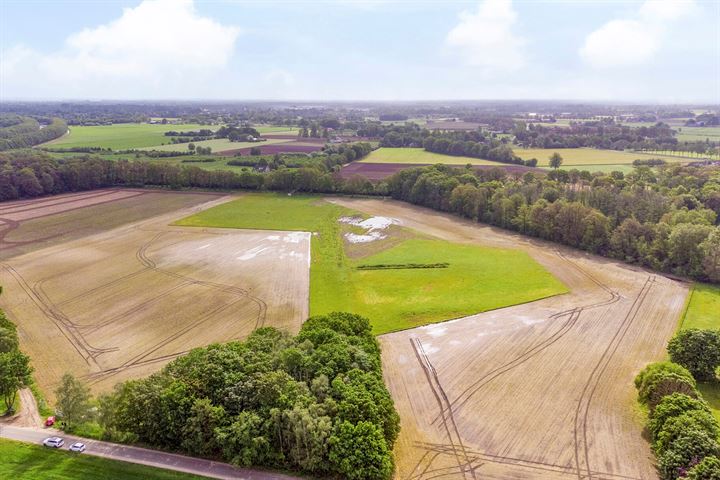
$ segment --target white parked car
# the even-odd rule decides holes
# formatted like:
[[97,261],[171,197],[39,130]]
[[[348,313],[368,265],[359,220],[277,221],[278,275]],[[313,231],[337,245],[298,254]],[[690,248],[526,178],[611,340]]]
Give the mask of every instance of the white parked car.
[[63,446],[64,445],[64,441],[62,438],[58,437],[49,437],[44,440],[43,443],[44,446],[54,448],[59,448]]
[[69,448],[70,451],[76,452],[80,453],[85,451],[86,447],[84,443],[78,442],[77,442],[72,444]]

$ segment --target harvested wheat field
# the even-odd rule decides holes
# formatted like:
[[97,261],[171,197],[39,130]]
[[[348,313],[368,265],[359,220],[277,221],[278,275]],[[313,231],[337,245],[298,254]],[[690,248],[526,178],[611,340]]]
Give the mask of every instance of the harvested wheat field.
[[31,356],[40,388],[49,395],[64,372],[71,372],[89,382],[95,391],[107,390],[120,380],[148,375],[173,358],[195,347],[242,338],[258,327],[270,325],[296,332],[306,317],[309,282],[309,234],[301,232],[266,232],[167,226],[172,221],[229,199],[225,196],[197,207],[187,208],[115,229],[12,258],[0,265],[0,284],[6,288],[0,306],[18,326],[23,349]]
[[176,210],[197,205],[219,198],[219,194],[200,192],[172,192],[159,190],[119,189],[101,189],[91,191],[0,203],[0,259],[4,259],[124,225]]
[[381,336],[385,379],[401,416],[402,430],[396,447],[397,479],[461,478],[472,479],[657,479],[652,453],[643,435],[642,419],[635,409],[634,375],[647,363],[662,358],[667,341],[675,329],[689,288],[685,284],[611,261],[554,246],[395,201],[333,199],[336,203],[369,214],[380,214],[399,219],[408,227],[443,239],[501,247],[514,246],[527,252],[569,287],[572,293],[451,321]]

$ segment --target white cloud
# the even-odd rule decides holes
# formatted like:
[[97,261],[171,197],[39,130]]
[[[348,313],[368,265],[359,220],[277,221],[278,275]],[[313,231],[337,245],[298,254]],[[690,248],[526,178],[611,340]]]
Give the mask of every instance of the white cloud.
[[589,34],[579,52],[582,59],[591,66],[599,69],[640,65],[652,59],[661,48],[671,24],[694,10],[695,6],[694,0],[646,0],[632,17],[612,20]]
[[499,70],[506,71],[518,69],[524,65],[525,59],[523,49],[526,40],[512,31],[517,19],[517,14],[513,9],[511,0],[482,0],[476,12],[462,12],[460,16],[460,23],[449,32],[446,38],[446,44],[451,47],[456,48],[463,56],[467,64],[483,68],[489,72]]
[[27,94],[27,84],[39,79],[59,90],[76,91],[86,96],[113,96],[111,88],[119,82],[149,82],[158,86],[169,80],[178,84],[195,74],[224,67],[231,58],[240,29],[234,26],[225,26],[212,19],[200,16],[196,11],[192,0],[145,0],[136,7],[123,9],[122,15],[112,22],[72,34],[66,40],[63,48],[56,52],[37,52],[20,45],[12,46],[0,56],[0,79],[10,91],[17,86],[25,86],[20,89]]

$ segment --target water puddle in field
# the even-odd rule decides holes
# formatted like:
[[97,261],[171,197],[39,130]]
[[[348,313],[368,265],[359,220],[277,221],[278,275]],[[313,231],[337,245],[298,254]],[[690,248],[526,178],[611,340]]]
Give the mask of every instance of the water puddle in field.
[[398,220],[387,217],[378,216],[365,219],[358,217],[340,217],[339,222],[359,227],[366,231],[361,234],[349,232],[343,236],[351,243],[366,243],[386,238],[382,231],[394,224],[400,224]]

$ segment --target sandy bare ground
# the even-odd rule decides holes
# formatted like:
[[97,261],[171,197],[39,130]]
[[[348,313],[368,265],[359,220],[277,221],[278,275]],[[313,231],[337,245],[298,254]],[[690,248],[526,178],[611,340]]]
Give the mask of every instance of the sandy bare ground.
[[463,478],[470,479],[658,479],[651,453],[635,408],[634,376],[646,363],[663,358],[665,345],[675,328],[688,290],[684,284],[628,266],[398,202],[361,199],[333,199],[337,203],[369,214],[389,216],[401,220],[403,225],[446,240],[524,249],[568,286],[572,293],[448,322],[382,336],[384,373],[402,420],[402,430],[396,448],[397,479]]
[[0,424],[9,425],[20,427],[37,428],[44,424],[40,416],[34,396],[29,388],[23,388],[18,391],[18,395],[20,400],[20,407],[14,415],[7,417],[0,418]]
[[273,232],[168,226],[172,221],[230,199],[226,197],[214,201],[16,257],[0,264],[0,284],[6,287],[0,305],[18,326],[22,349],[31,356],[40,388],[50,397],[60,377],[68,371],[87,380],[96,391],[107,390],[120,380],[147,375],[177,356],[195,347],[242,338],[260,326],[275,326],[295,333],[308,314],[310,234],[299,232]]

